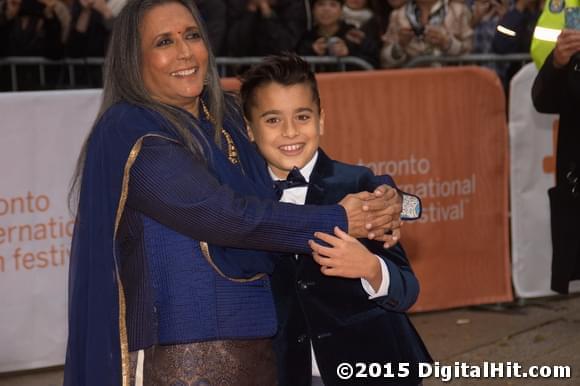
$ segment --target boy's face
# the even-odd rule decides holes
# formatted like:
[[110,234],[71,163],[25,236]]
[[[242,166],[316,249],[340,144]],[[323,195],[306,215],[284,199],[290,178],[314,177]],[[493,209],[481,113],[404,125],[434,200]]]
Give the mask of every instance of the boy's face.
[[256,88],[249,118],[249,136],[255,142],[276,176],[281,179],[285,179],[290,171],[294,167],[302,168],[312,159],[319,146],[319,137],[323,132],[324,118],[313,98],[312,92],[308,84],[303,83],[289,86],[284,86],[274,82]]
[[333,25],[339,22],[342,16],[342,7],[339,1],[333,0],[319,0],[314,4],[313,9],[313,13],[314,19],[316,24],[322,26],[328,26]]

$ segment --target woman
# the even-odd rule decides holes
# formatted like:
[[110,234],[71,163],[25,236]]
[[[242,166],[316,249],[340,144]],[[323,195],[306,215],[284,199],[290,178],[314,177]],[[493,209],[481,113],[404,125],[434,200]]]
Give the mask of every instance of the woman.
[[377,236],[390,220],[385,198],[365,202],[365,206],[376,211],[370,221],[360,200],[372,197],[370,193],[345,198],[340,206],[302,207],[277,203],[263,161],[245,138],[243,121],[233,101],[222,94],[215,64],[198,12],[189,0],[130,0],[115,23],[105,69],[104,96],[99,116],[81,152],[73,191],[80,190],[70,266],[69,338],[65,371],[65,385],[129,385],[132,368],[129,353],[145,349],[144,358],[138,358],[137,367],[142,368],[146,384],[275,384],[275,367],[270,343],[276,324],[267,273],[272,271],[273,259],[265,252],[251,251],[246,248],[308,253],[308,240],[315,230],[329,233],[336,224],[358,236],[367,236],[365,224],[369,222]]
[[389,26],[383,38],[384,45],[380,53],[382,67],[398,67],[418,56],[436,55],[457,56],[471,52],[473,44],[473,31],[470,25],[471,14],[464,2],[445,0],[409,0],[405,5],[393,11],[390,16]]

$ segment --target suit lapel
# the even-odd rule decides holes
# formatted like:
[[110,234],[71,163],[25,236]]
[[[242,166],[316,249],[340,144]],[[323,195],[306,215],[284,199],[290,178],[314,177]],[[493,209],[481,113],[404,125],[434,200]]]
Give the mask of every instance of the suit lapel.
[[[318,151],[318,158],[309,179],[309,184],[305,200],[305,204],[308,205],[324,204],[324,200],[327,189],[325,181],[325,178],[332,175],[332,162],[328,156],[319,148]],[[301,272],[304,268],[304,255],[299,255],[297,262],[298,266],[298,272]],[[307,261],[311,261],[311,257],[307,256]]]
[[309,181],[309,185],[305,201],[305,204],[323,204],[327,187],[325,181],[326,178],[332,175],[333,171],[333,167],[331,159],[319,148],[318,153],[318,158],[311,174]]

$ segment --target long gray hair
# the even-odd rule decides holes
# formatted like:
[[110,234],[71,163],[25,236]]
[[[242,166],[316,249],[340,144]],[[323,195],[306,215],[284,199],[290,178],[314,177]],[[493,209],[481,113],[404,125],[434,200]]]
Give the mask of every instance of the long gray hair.
[[74,214],[76,210],[88,144],[96,125],[104,113],[114,104],[123,101],[158,112],[169,124],[167,128],[178,136],[192,155],[202,159],[203,148],[190,131],[192,126],[196,130],[201,130],[179,108],[161,103],[153,99],[145,87],[142,74],[142,61],[140,27],[144,16],[150,9],[163,4],[176,3],[183,5],[191,14],[199,27],[200,33],[208,51],[208,65],[204,92],[207,97],[210,113],[215,121],[216,129],[215,142],[221,147],[220,134],[218,128],[222,127],[226,107],[218,73],[215,58],[211,50],[207,33],[200,14],[192,0],[129,0],[119,15],[115,18],[104,67],[104,81],[102,102],[96,119],[91,130],[82,147],[73,176],[68,197],[69,207]]

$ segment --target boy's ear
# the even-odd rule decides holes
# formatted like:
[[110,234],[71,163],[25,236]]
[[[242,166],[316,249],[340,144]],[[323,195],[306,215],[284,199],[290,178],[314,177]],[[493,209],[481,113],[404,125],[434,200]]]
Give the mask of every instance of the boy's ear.
[[255,141],[252,129],[251,128],[250,123],[245,117],[244,119],[246,127],[246,130],[249,138],[251,142],[253,142]]
[[321,137],[324,133],[325,114],[325,110],[321,109],[319,121],[319,134]]

